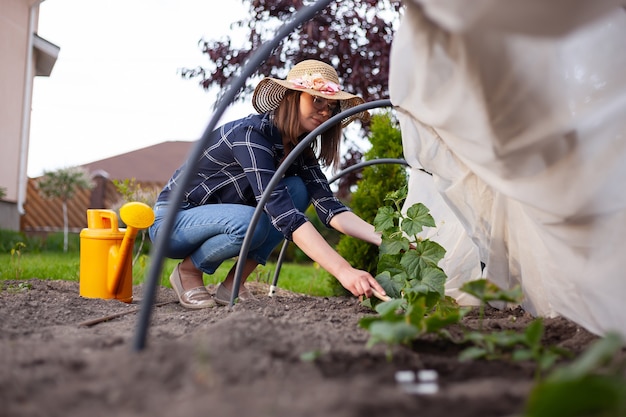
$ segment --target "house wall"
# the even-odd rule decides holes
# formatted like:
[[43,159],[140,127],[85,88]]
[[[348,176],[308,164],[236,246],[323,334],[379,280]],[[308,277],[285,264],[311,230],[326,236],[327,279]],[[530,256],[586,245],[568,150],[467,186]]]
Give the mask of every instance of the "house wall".
[[28,30],[30,11],[30,5],[35,3],[31,0],[0,0],[0,153],[0,187],[4,189],[6,195],[0,202],[0,228],[15,230],[19,229],[19,216],[17,204],[20,182],[20,161],[23,115],[25,82],[28,42]]

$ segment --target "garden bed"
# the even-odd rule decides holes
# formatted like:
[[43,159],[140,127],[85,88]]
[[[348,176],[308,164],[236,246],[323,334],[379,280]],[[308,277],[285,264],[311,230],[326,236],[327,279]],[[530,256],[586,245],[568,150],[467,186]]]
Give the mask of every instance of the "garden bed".
[[[3,282],[0,300],[0,415],[17,416],[192,416],[196,415],[231,416],[322,416],[327,417],[412,415],[458,417],[512,417],[521,413],[533,382],[534,363],[505,361],[459,362],[460,345],[430,336],[419,340],[411,347],[393,346],[390,360],[386,345],[366,347],[369,334],[357,325],[360,318],[374,313],[352,297],[312,297],[279,290],[273,298],[268,297],[266,284],[250,283],[259,300],[234,306],[192,311],[180,307],[172,289],[160,287],[152,315],[145,349],[133,351],[142,286],[134,287],[134,303],[80,297],[78,282],[35,280]],[[545,319],[544,344],[558,345],[578,354],[597,338],[565,318]],[[520,309],[501,311],[487,308],[485,326],[492,329],[523,329],[533,318]],[[419,394],[396,381],[397,371],[436,370],[437,393]],[[471,313],[463,319],[463,326],[476,327],[476,313]],[[132,312],[104,321],[97,319],[124,312]]]

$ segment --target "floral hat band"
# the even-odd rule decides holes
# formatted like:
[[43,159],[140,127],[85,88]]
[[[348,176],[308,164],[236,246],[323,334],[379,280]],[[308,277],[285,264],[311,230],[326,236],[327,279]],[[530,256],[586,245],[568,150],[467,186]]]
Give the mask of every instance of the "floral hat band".
[[[287,90],[301,91],[316,96],[339,101],[342,111],[358,105],[365,102],[362,98],[342,90],[337,73],[333,67],[323,62],[315,60],[305,60],[295,65],[289,72],[285,80],[267,77],[260,81],[253,93],[252,104],[257,112],[264,113],[276,110]],[[349,117],[341,121],[344,127],[357,118],[367,122],[369,118],[369,113],[365,111]]]
[[307,74],[301,77],[295,79],[289,80],[293,85],[295,89],[312,89],[320,92],[326,95],[331,95],[331,96],[340,91],[340,86],[335,82],[324,79],[321,73],[316,73],[314,74]]

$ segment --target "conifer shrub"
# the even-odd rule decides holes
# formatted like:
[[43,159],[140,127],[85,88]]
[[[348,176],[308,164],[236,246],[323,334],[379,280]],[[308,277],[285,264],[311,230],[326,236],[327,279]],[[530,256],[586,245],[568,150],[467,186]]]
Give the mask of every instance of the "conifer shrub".
[[[362,172],[362,178],[358,181],[356,190],[352,193],[349,205],[355,214],[372,224],[380,207],[386,205],[385,198],[388,193],[406,187],[408,180],[408,175],[406,166],[398,164],[378,164],[365,167]],[[364,160],[371,160],[383,158],[403,158],[403,152],[400,128],[389,112],[372,116],[370,140],[372,148],[364,154]],[[348,236],[342,235],[336,248],[338,252],[356,268],[370,272],[374,277],[377,273],[378,255],[378,247]]]

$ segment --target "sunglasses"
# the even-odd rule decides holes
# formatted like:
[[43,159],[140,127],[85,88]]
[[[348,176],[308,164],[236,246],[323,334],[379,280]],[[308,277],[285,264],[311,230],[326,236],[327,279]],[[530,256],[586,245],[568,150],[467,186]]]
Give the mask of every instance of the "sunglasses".
[[339,113],[340,108],[339,101],[330,101],[326,99],[317,96],[313,96],[313,106],[316,110],[320,111],[327,110],[333,115]]

